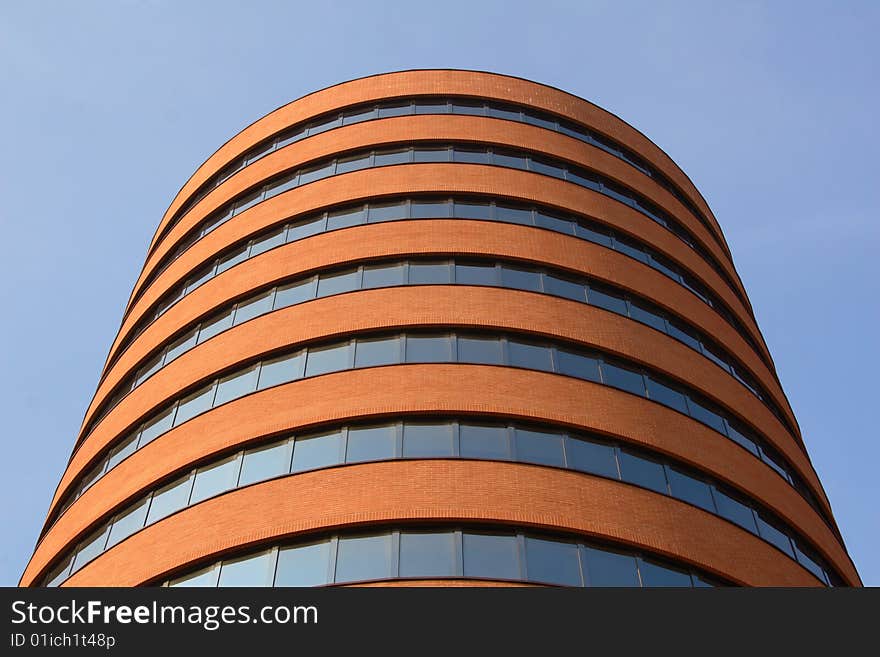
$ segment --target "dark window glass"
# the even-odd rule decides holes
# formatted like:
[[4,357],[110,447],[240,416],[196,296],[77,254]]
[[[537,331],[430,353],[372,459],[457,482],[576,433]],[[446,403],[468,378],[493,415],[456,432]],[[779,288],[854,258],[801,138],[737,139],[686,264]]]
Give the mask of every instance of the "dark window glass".
[[416,219],[423,218],[434,218],[438,217],[443,218],[451,216],[451,202],[444,200],[440,201],[418,200],[413,200],[410,205],[412,218]]
[[288,243],[293,242],[325,231],[325,220],[322,215],[321,217],[313,218],[298,222],[289,226],[289,231],[286,239]]
[[363,272],[363,277],[362,288],[366,289],[390,286],[401,285],[405,284],[405,269],[403,263],[391,263],[393,264],[373,265],[365,266]]
[[237,264],[247,259],[247,247],[245,246],[237,249],[233,252],[219,259],[217,267],[216,276]]
[[643,586],[648,587],[692,587],[691,578],[689,574],[666,567],[662,565],[641,559],[639,559],[639,567],[642,580]]
[[236,484],[241,462],[240,457],[236,456],[225,460],[199,469],[196,473],[190,500],[190,504],[195,504],[200,501],[234,488]]
[[412,161],[412,158],[410,149],[401,149],[403,150],[385,151],[379,151],[375,153],[374,160],[374,166],[376,167],[399,164],[408,163]]
[[369,205],[368,222],[373,223],[406,219],[409,212],[406,202],[394,202],[396,203],[372,204]]
[[317,277],[312,277],[303,281],[299,281],[276,288],[276,293],[274,303],[274,308],[277,309],[294,305],[313,299],[316,295]]
[[345,582],[384,579],[391,576],[391,534],[375,536],[359,536],[339,538],[335,582]]
[[220,379],[214,401],[214,406],[218,406],[226,402],[240,397],[256,390],[257,382],[258,370],[257,366],[251,366],[244,370]]
[[605,384],[644,397],[645,395],[645,383],[642,374],[605,361],[602,365],[602,370],[603,380]]
[[137,443],[138,433],[134,432],[112,449],[108,458],[107,471],[114,467],[137,449]]
[[530,291],[541,291],[541,277],[540,273],[533,271],[511,267],[506,265],[501,267],[501,275],[502,285],[506,287]]
[[306,136],[306,131],[304,127],[296,128],[279,136],[278,145],[277,143],[276,149],[278,149],[302,139]]
[[647,263],[648,257],[642,249],[628,241],[616,236],[614,239],[614,249],[619,252],[623,253],[643,263]]
[[396,429],[394,425],[382,425],[376,426],[349,428],[345,463],[353,463],[394,458],[396,451]]
[[603,186],[603,193],[627,205],[634,207],[639,207],[637,203],[632,199],[628,191],[618,186],[605,183]]
[[323,585],[328,583],[328,574],[330,547],[330,541],[324,541],[317,543],[287,548],[279,550],[277,568],[274,585],[276,587],[306,587]]
[[201,343],[232,326],[233,313],[231,309],[212,317],[202,323],[199,330],[198,342]]
[[309,348],[307,357],[305,373],[306,376],[314,376],[331,372],[335,372],[349,368],[351,360],[350,358],[351,346],[348,342],[343,344],[317,348]]
[[138,386],[152,374],[161,368],[164,354],[160,353],[138,370],[138,374],[135,385]]
[[711,360],[728,373],[731,372],[730,367],[726,359],[721,356],[716,349],[704,343],[702,345],[702,353]]
[[74,554],[70,554],[63,559],[63,561],[44,579],[44,586],[49,587],[56,587],[68,577]]
[[254,192],[235,202],[232,212],[233,216],[234,216],[242,212],[256,204],[262,199],[262,190]]
[[333,175],[335,171],[335,162],[331,162],[328,164],[324,164],[301,170],[299,177],[299,185],[304,185],[308,183],[328,177]]
[[683,394],[649,377],[646,377],[649,398],[661,404],[687,414],[688,412],[687,400]]
[[317,297],[323,297],[343,293],[359,289],[359,271],[355,269],[328,274],[323,274],[319,275],[318,288]]
[[805,553],[797,541],[793,541],[796,555],[797,557],[797,561],[805,567],[819,579],[824,583],[828,583],[827,577],[823,569],[814,557]]
[[509,364],[516,367],[521,367],[531,369],[549,371],[553,371],[552,360],[552,353],[550,348],[545,346],[513,340],[508,341]]
[[489,164],[489,157],[488,152],[484,149],[467,149],[455,146],[453,149],[453,161],[456,162],[464,163]]
[[760,447],[761,459],[764,462],[777,472],[781,476],[788,481],[791,481],[790,476],[785,468],[782,464],[782,457],[777,453],[769,450],[765,447]]
[[572,437],[568,437],[565,444],[567,463],[568,467],[580,471],[615,479],[619,478],[614,448],[609,445],[593,442]]
[[413,458],[442,457],[453,457],[453,426],[448,423],[435,424],[429,423],[412,423],[408,422],[404,424],[403,435],[403,456]]
[[308,127],[308,136],[312,136],[320,133],[340,126],[342,122],[341,119],[341,115],[336,115],[331,117],[323,119],[323,120]]
[[221,567],[218,586],[223,587],[262,587],[271,586],[275,560],[273,551],[265,551],[254,555],[250,555],[235,559],[223,560]]
[[736,425],[729,423],[727,425],[729,437],[755,455],[758,456],[759,454],[758,448],[754,441],[747,437],[744,433],[740,431]]
[[791,542],[788,536],[774,525],[769,522],[759,513],[757,513],[757,523],[759,531],[759,535],[764,539],[777,547],[792,558],[795,558]]
[[483,103],[479,101],[472,101],[457,99],[452,101],[452,112],[455,114],[475,115],[484,116],[486,113],[486,109]]
[[463,541],[463,572],[465,577],[474,577],[486,579],[521,579],[521,574],[518,552],[517,539],[514,535],[481,534],[465,532],[462,537]]
[[451,152],[448,147],[436,148],[432,148],[424,146],[420,146],[414,150],[414,162],[421,163],[442,162],[446,162],[450,161]]
[[449,113],[450,110],[448,102],[444,100],[442,101],[418,100],[415,103],[415,114],[442,114]]
[[360,122],[377,118],[378,113],[376,107],[369,107],[350,110],[344,113],[342,121],[343,125],[349,125]]
[[146,524],[151,524],[187,506],[193,481],[190,474],[167,485],[153,493],[147,517]]
[[546,119],[524,112],[523,115],[523,121],[526,123],[555,131],[557,128],[557,124],[555,121]]
[[457,284],[478,285],[498,285],[498,277],[495,265],[469,264],[455,263],[455,281]]
[[664,318],[653,312],[646,309],[635,303],[630,302],[630,317],[638,321],[665,333],[666,331],[666,323]]
[[212,262],[188,279],[186,287],[186,292],[189,293],[214,276],[216,267],[216,263]]
[[456,559],[455,536],[452,532],[400,532],[400,555],[399,576],[427,578],[432,577],[448,577],[456,575]]
[[363,224],[366,220],[366,215],[364,207],[361,206],[353,208],[349,208],[328,213],[327,222],[327,230],[334,230]]
[[718,510],[718,514],[751,532],[757,534],[758,532],[753,512],[749,507],[736,500],[717,489],[714,489],[714,496]]
[[521,155],[509,152],[499,151],[495,150],[492,155],[492,161],[495,165],[523,170],[527,170],[527,158]]
[[492,218],[492,206],[487,203],[468,202],[456,201],[453,204],[453,216],[457,218],[464,218],[488,220]]
[[236,308],[234,318],[234,324],[239,325],[249,320],[271,311],[274,297],[273,292],[270,291],[239,303]]
[[564,219],[538,211],[535,217],[537,226],[545,228],[557,232],[564,233],[570,235],[574,234],[574,225],[571,221]]
[[694,478],[679,471],[673,467],[667,466],[666,472],[672,496],[700,507],[712,513],[716,512],[710,486],[704,482]]
[[504,222],[526,225],[533,225],[534,222],[531,210],[500,205],[496,205],[495,210],[495,216],[496,220]]
[[342,451],[343,447],[342,436],[339,431],[329,433],[303,436],[296,436],[291,472],[301,472],[335,465],[343,462],[343,456]]
[[460,452],[462,457],[466,458],[510,460],[510,446],[507,428],[503,426],[496,426],[461,424],[459,428],[460,438]]
[[627,314],[627,305],[625,300],[615,295],[596,288],[591,285],[588,290],[588,302],[592,305],[626,316]]
[[503,365],[503,353],[501,341],[497,338],[465,337],[458,337],[458,362],[484,364],[499,365]]
[[336,175],[338,175],[367,168],[370,166],[371,156],[369,153],[361,153],[350,157],[340,158],[336,160]]
[[525,543],[527,577],[529,581],[568,586],[582,586],[577,544],[544,540],[526,536]]
[[452,358],[451,338],[447,335],[407,335],[406,340],[406,353],[405,360],[409,363],[444,362],[450,362]]
[[293,354],[289,354],[273,359],[266,360],[262,362],[259,376],[258,389],[263,389],[302,378],[305,359],[305,350]]
[[580,224],[575,225],[576,235],[582,239],[610,248],[611,248],[612,244],[611,236]]
[[378,111],[379,118],[386,118],[404,115],[408,115],[412,113],[412,102],[406,102],[391,105],[387,104],[380,105]]
[[600,381],[598,361],[594,358],[558,348],[557,353],[557,372],[565,375],[596,382]]
[[110,531],[107,543],[108,549],[119,542],[123,540],[144,526],[148,508],[148,498],[144,498],[133,505],[129,506],[124,513],[116,517],[113,521]]
[[561,167],[555,165],[547,161],[535,158],[532,158],[530,162],[530,170],[539,173],[552,176],[558,178],[565,178],[565,170]]
[[399,335],[385,338],[371,339],[365,339],[359,338],[356,343],[355,358],[355,367],[368,367],[400,363],[402,360],[400,339]]
[[185,397],[179,402],[177,411],[174,421],[174,425],[177,426],[197,415],[212,408],[215,388],[213,382],[211,384]]
[[563,446],[563,434],[528,430],[518,428],[514,431],[516,451],[516,460],[526,462],[563,467],[564,463]]
[[409,284],[448,284],[452,282],[452,270],[449,262],[426,262],[422,261],[420,262],[411,262],[409,266]]
[[663,273],[668,277],[676,281],[680,282],[681,278],[675,267],[665,259],[654,254],[650,254],[649,263],[652,267]]
[[692,348],[698,351],[700,350],[700,342],[692,333],[689,329],[685,329],[672,320],[667,323],[668,327],[668,334],[686,344]]
[[621,479],[626,482],[642,486],[663,494],[667,494],[667,483],[663,465],[638,455],[634,455],[622,449],[618,453],[621,475]]
[[284,440],[265,447],[255,448],[244,452],[242,466],[238,486],[242,486],[276,477],[288,473],[290,468],[292,445],[292,441]]
[[572,125],[568,125],[564,122],[560,122],[559,131],[566,135],[582,141],[588,141],[588,136],[580,129],[576,126]]
[[547,293],[585,303],[586,301],[586,292],[583,284],[549,275],[544,275],[544,288]]
[[520,111],[512,108],[508,109],[490,105],[488,108],[488,114],[490,117],[511,120],[519,122],[522,116]]
[[173,407],[160,413],[149,420],[145,423],[141,432],[139,444],[139,448],[144,446],[160,435],[171,429],[174,412]]
[[640,582],[635,558],[631,555],[621,554],[589,547],[585,547],[582,552],[586,583],[593,587],[640,587]]
[[694,418],[708,425],[720,433],[725,434],[725,424],[721,416],[690,397],[689,403],[690,415]]

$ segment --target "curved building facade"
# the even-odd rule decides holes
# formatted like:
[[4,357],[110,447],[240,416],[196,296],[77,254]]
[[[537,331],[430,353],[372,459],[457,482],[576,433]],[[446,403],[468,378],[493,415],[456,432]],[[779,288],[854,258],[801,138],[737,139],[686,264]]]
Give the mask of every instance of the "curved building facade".
[[860,585],[717,222],[691,181],[655,144],[615,116],[577,97],[533,82],[487,73],[440,70],[392,73],[347,82],[306,96],[261,118],[227,142],[200,167],[175,197],[156,233],[21,585],[161,585],[496,584],[690,586],[833,586]]

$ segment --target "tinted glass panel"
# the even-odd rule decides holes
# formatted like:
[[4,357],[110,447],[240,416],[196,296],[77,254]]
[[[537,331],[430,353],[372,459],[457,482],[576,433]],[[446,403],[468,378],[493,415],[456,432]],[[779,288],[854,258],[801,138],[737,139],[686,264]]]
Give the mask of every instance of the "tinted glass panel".
[[325,227],[325,221],[323,216],[307,220],[290,225],[287,237],[287,242],[293,242],[324,231]]
[[627,308],[625,300],[616,296],[613,296],[603,291],[591,286],[588,291],[588,299],[590,304],[622,315],[627,315]]
[[274,565],[274,552],[269,551],[258,554],[230,560],[224,560],[220,569],[219,587],[262,587],[271,585]]
[[373,339],[358,339],[356,343],[355,358],[355,367],[368,367],[400,363],[402,359],[401,354],[401,341],[399,337]]
[[404,264],[397,264],[365,266],[363,270],[363,277],[362,288],[373,288],[389,286],[401,285],[405,283],[405,271]]
[[399,573],[400,577],[447,577],[456,575],[456,558],[455,537],[452,532],[400,532],[400,558]]
[[422,218],[449,217],[451,213],[451,203],[448,201],[425,201],[413,200],[410,207],[411,217],[415,219]]
[[216,587],[219,571],[215,564],[212,566],[169,582],[169,587]]
[[445,101],[435,101],[419,100],[415,102],[415,114],[433,114],[448,113],[449,109],[448,103]]
[[105,525],[99,530],[81,542],[74,559],[73,570],[74,572],[93,558],[99,555],[103,550],[106,542],[108,530],[108,526]]
[[598,361],[594,358],[571,352],[559,348],[556,353],[557,357],[557,371],[562,374],[596,382],[600,381]]
[[370,165],[371,156],[369,154],[365,155],[360,155],[352,157],[338,159],[336,163],[336,174],[338,175],[349,172],[355,171],[369,167]]
[[200,326],[198,342],[201,343],[232,326],[232,319],[233,315],[232,310],[228,310],[217,316],[213,317],[205,322]]
[[241,463],[240,458],[237,456],[212,465],[201,468],[196,472],[190,503],[194,504],[204,499],[231,489],[235,487]]
[[486,108],[481,102],[456,99],[452,101],[452,112],[455,114],[477,115],[484,116],[486,113]]
[[630,317],[665,333],[666,331],[666,323],[664,319],[656,314],[643,308],[637,304],[630,302]]
[[455,263],[455,281],[457,284],[480,285],[498,285],[498,276],[494,265],[464,264]]
[[498,107],[488,106],[488,115],[494,118],[498,118],[516,121],[520,121],[521,117],[521,111],[514,109],[506,109]]
[[330,547],[330,541],[324,541],[318,543],[288,548],[279,550],[276,576],[274,586],[279,587],[303,587],[325,585],[328,581],[328,574]]
[[197,337],[197,330],[193,330],[188,333],[174,342],[167,350],[164,363],[169,363],[183,353],[195,346]]
[[533,158],[530,163],[530,170],[539,173],[559,178],[564,177],[564,169],[556,166],[548,162]]
[[239,303],[236,309],[234,319],[234,324],[238,325],[260,315],[267,313],[272,310],[273,296],[273,292],[270,291],[255,298]]
[[266,388],[295,380],[303,377],[303,368],[305,360],[305,352],[301,351],[294,354],[282,356],[277,358],[263,361],[261,365],[259,377],[258,389],[262,390]]
[[700,507],[710,512],[715,513],[715,507],[712,496],[711,489],[708,484],[685,474],[672,467],[667,466],[666,472],[669,483],[672,496]]
[[129,436],[120,444],[113,448],[108,459],[107,469],[108,471],[114,467],[132,453],[136,450],[138,434],[135,432]]
[[544,275],[544,285],[546,293],[567,298],[581,302],[586,302],[586,294],[584,285],[550,275]]
[[667,324],[667,330],[668,334],[698,351],[700,350],[700,342],[688,331],[687,331],[670,320]]
[[619,478],[616,459],[613,447],[606,445],[568,437],[565,444],[567,463],[568,467],[581,471],[615,479]]
[[488,364],[499,365],[503,364],[503,355],[502,344],[500,340],[496,338],[464,337],[458,337],[458,362],[467,363]]
[[142,429],[139,444],[139,449],[171,428],[174,409],[172,408],[162,413],[148,421]]
[[188,502],[192,483],[192,477],[188,474],[186,477],[169,484],[155,492],[152,497],[147,518],[147,524],[155,522],[186,506]]
[[351,110],[344,113],[343,118],[343,125],[348,125],[367,120],[375,119],[378,114],[377,110],[374,106],[369,108]]
[[310,136],[341,126],[341,115],[331,117],[321,120],[319,123],[309,126],[308,131],[308,135]]
[[292,472],[301,472],[335,465],[343,462],[343,446],[341,433],[337,431],[326,434],[296,437],[294,448]]
[[642,486],[663,494],[667,494],[667,484],[663,465],[650,460],[641,456],[637,456],[629,453],[625,450],[620,450],[618,454],[622,481]]
[[640,585],[635,558],[632,556],[585,547],[582,551],[586,582],[588,586],[597,587],[639,587]]
[[329,164],[323,165],[302,170],[299,176],[299,185],[304,185],[311,182],[325,178],[334,174],[335,168],[334,163],[332,162]]
[[387,105],[379,107],[379,118],[385,118],[411,114],[413,110],[411,102],[407,102],[395,105]]
[[313,299],[316,294],[316,288],[317,278],[313,277],[305,281],[301,281],[276,288],[276,292],[274,304],[274,308],[277,309],[297,304]]
[[730,438],[754,454],[758,456],[758,448],[754,442],[740,431],[738,429],[735,425],[728,423],[727,427]]
[[364,207],[357,207],[328,213],[327,222],[327,231],[358,225],[364,223],[366,214]]
[[614,242],[614,249],[629,256],[641,262],[646,263],[648,258],[644,251],[628,241],[618,237],[615,237]]
[[515,429],[516,460],[520,461],[557,466],[564,466],[563,445],[563,436],[559,434],[519,429]]
[[214,396],[214,383],[191,394],[180,401],[174,421],[175,426],[179,425],[193,417],[211,408]]
[[556,232],[565,233],[570,235],[574,234],[574,226],[570,221],[538,211],[536,214],[536,225]]
[[464,576],[491,579],[517,579],[521,577],[518,554],[517,539],[513,535],[479,534],[465,532],[462,537],[463,541],[463,568]]
[[414,151],[414,162],[446,162],[450,161],[451,151],[449,148],[435,148],[420,147]]
[[464,149],[457,147],[453,147],[453,161],[458,162],[465,163],[488,164],[489,160],[488,152],[484,150],[475,150]]
[[688,413],[688,408],[685,396],[681,393],[648,377],[646,378],[649,398],[657,402],[686,414]]
[[758,533],[753,512],[749,507],[730,497],[716,488],[714,491],[714,495],[719,515],[756,534]]
[[265,447],[248,450],[244,453],[242,465],[238,486],[243,486],[275,477],[289,472],[291,460],[292,441],[284,440],[284,441]]
[[771,543],[794,559],[794,554],[790,540],[787,535],[763,518],[760,514],[756,514],[759,533],[762,538]]
[[575,229],[578,237],[603,246],[611,248],[612,244],[610,236],[583,225],[577,225]]
[[368,221],[373,223],[404,219],[408,218],[408,208],[407,203],[399,203],[381,204],[370,204],[368,216]]
[[545,540],[529,537],[525,537],[527,576],[528,580],[538,582],[568,586],[582,586],[578,554],[578,548],[576,544]]
[[452,282],[452,270],[450,264],[446,262],[412,262],[409,266],[409,284],[447,284]]
[[411,363],[440,362],[450,362],[452,358],[451,338],[447,335],[411,335],[406,337],[406,362]]
[[401,150],[386,152],[376,152],[374,158],[374,165],[375,167],[406,163],[411,162],[411,153],[409,149]]
[[396,428],[394,425],[350,428],[348,432],[348,438],[345,462],[351,463],[394,458],[396,450]]
[[652,562],[639,559],[639,565],[643,586],[648,587],[691,587],[691,579],[689,574],[674,570]]
[[339,538],[338,547],[335,582],[341,582],[389,578],[391,574],[391,535]]
[[691,398],[689,401],[689,407],[691,416],[700,421],[708,425],[721,433],[726,434],[724,421],[720,416]]
[[352,291],[358,289],[359,272],[355,269],[333,274],[323,274],[319,276],[317,297],[322,297]]
[[511,459],[507,427],[461,424],[459,428],[460,438],[460,453],[463,458],[494,459],[503,460]]
[[541,291],[541,275],[537,272],[505,266],[501,266],[501,277],[503,286],[524,290],[533,291]]
[[309,348],[307,357],[305,375],[312,376],[343,370],[349,368],[351,347],[347,342],[346,344],[320,348]]
[[639,373],[619,366],[611,363],[605,362],[602,366],[603,380],[606,385],[609,385],[634,394],[645,396],[645,384],[643,376]]
[[509,223],[513,223],[525,225],[533,225],[532,210],[497,205],[495,209],[495,215],[497,220]]
[[217,267],[217,275],[223,272],[237,264],[243,261],[247,258],[247,247],[240,247],[232,253],[220,258]]
[[509,340],[508,344],[509,364],[513,366],[539,370],[552,371],[552,358],[550,348],[543,346],[530,343],[521,342],[514,340]]
[[453,205],[453,216],[459,218],[482,219],[487,220],[492,218],[492,206],[487,203],[482,203],[455,201]]
[[226,402],[240,397],[256,390],[258,369],[256,365],[245,370],[223,378],[218,383],[216,395],[214,401],[214,406],[218,406]]
[[116,517],[111,527],[107,544],[107,548],[111,547],[132,534],[144,526],[148,508],[148,499],[143,499],[127,509],[124,514]]
[[143,367],[138,370],[138,375],[136,385],[139,385],[153,373],[162,367],[163,354],[161,353],[149,361]]
[[213,277],[215,269],[215,263],[212,263],[198,272],[189,279],[187,283],[187,292],[190,292],[198,287],[206,281]]
[[432,424],[406,423],[404,427],[403,440],[403,456],[414,458],[441,457],[453,457],[453,433],[451,424]]

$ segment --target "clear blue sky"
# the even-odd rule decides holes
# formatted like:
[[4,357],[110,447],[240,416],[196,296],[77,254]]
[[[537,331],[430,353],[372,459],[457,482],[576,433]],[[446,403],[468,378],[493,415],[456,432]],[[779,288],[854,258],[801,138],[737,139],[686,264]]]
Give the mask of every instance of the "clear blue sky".
[[2,537],[0,584],[15,585],[31,552],[155,227],[174,194],[198,165],[232,134],[270,110],[311,91],[354,77],[407,68],[446,67],[488,70],[534,79],[585,97],[626,119],[666,150],[693,179],[721,222],[812,457],[864,583],[880,585],[880,439],[877,428],[880,253],[878,155],[880,2],[641,2],[605,1],[409,2],[125,1],[35,2],[8,0],[0,5],[0,241],[0,369]]

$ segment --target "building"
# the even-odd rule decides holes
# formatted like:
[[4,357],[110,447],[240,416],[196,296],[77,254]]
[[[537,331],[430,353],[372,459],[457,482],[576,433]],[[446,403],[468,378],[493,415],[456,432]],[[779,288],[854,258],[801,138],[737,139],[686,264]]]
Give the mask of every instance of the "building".
[[487,73],[438,70],[400,72],[354,80],[308,95],[261,118],[228,141],[201,166],[178,193],[159,225],[22,585],[309,585],[362,582],[472,584],[821,586],[860,585],[717,222],[700,193],[664,152],[625,122],[580,98],[533,82]]

